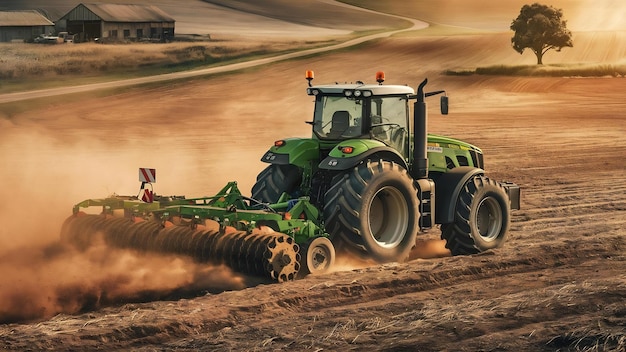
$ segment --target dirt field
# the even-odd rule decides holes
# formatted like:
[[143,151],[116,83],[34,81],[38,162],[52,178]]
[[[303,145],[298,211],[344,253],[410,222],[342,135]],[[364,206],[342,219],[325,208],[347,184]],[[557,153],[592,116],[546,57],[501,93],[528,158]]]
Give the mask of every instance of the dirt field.
[[[0,215],[0,322],[0,350],[230,350],[535,351],[626,351],[626,330],[626,125],[623,78],[539,78],[480,76],[451,77],[440,74],[447,69],[505,64],[533,64],[534,57],[517,55],[509,46],[510,34],[495,34],[443,37],[404,36],[382,40],[347,51],[274,64],[240,73],[134,89],[103,97],[64,97],[47,104],[0,105]],[[86,198],[137,192],[137,167],[157,167],[157,193],[193,196],[211,195],[228,181],[237,180],[241,189],[249,190],[263,165],[258,159],[275,139],[287,136],[308,136],[312,104],[305,91],[304,71],[314,69],[317,83],[363,80],[373,83],[375,71],[385,70],[388,83],[416,85],[427,76],[430,89],[447,89],[451,103],[450,116],[439,116],[435,99],[430,105],[430,131],[478,144],[485,153],[487,174],[496,179],[514,181],[522,187],[522,210],[514,212],[511,235],[503,248],[474,256],[448,257],[441,249],[438,230],[420,236],[411,262],[376,266],[342,259],[334,273],[283,284],[260,283],[221,267],[206,267],[175,257],[154,257],[100,248],[79,254],[57,243],[60,226],[74,203]],[[619,62],[625,59],[626,32],[580,32],[574,38],[575,47],[546,55],[547,62]]]

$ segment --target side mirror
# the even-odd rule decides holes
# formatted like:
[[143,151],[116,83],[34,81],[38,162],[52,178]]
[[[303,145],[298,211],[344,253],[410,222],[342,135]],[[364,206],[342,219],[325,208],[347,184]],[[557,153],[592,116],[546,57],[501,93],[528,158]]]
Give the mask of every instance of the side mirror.
[[440,104],[441,114],[446,115],[448,114],[448,106],[449,108],[448,101],[448,96],[444,96],[446,95],[440,97]]

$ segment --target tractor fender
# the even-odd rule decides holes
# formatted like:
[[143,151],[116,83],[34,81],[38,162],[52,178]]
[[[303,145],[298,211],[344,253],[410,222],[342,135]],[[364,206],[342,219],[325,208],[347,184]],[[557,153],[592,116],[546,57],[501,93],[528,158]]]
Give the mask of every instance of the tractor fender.
[[319,158],[319,154],[320,144],[318,140],[302,138],[289,138],[277,142],[262,156],[261,161],[266,163],[282,165],[292,164],[302,168],[310,164],[311,160],[315,160]]
[[454,168],[443,174],[435,179],[435,208],[436,206],[435,221],[438,224],[454,223],[455,209],[460,192],[469,179],[477,175],[484,175],[484,170],[479,168],[464,166]]
[[319,169],[338,171],[347,170],[353,168],[359,164],[364,160],[371,159],[392,161],[408,170],[408,165],[402,156],[394,149],[381,142],[373,140],[347,140],[341,142],[330,152],[328,156],[319,163]]

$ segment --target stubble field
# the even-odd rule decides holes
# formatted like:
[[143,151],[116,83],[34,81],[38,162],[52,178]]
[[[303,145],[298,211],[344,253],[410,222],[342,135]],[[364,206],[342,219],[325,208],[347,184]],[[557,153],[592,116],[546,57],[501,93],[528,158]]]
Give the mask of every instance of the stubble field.
[[[100,97],[81,95],[79,100],[66,97],[28,107],[5,104],[0,111],[1,212],[3,223],[0,233],[0,311],[6,324],[0,326],[0,349],[66,350],[379,350],[552,351],[556,350],[619,351],[626,349],[626,153],[623,78],[445,76],[444,70],[503,64],[532,64],[533,57],[517,55],[509,46],[510,34],[486,33],[455,36],[404,35],[361,45],[358,49],[281,62],[233,74],[130,89]],[[282,284],[261,284],[221,267],[206,267],[174,257],[153,257],[98,248],[89,253],[75,253],[56,244],[61,224],[77,200],[114,193],[131,194],[137,190],[136,167],[144,166],[158,168],[157,192],[200,196],[214,193],[229,180],[237,180],[241,189],[249,190],[263,165],[258,159],[275,139],[290,136],[307,136],[312,105],[305,91],[304,70],[315,69],[317,83],[364,80],[373,83],[375,71],[385,70],[388,82],[415,86],[426,76],[431,89],[446,89],[451,99],[451,115],[438,116],[436,100],[430,104],[430,131],[458,138],[480,146],[486,154],[486,173],[496,179],[514,181],[522,187],[522,209],[514,213],[510,236],[504,247],[475,256],[449,257],[438,248],[438,230],[421,235],[410,263],[374,265],[342,259],[337,272]],[[547,61],[613,63],[623,62],[626,32],[575,32],[575,47],[545,57]]]

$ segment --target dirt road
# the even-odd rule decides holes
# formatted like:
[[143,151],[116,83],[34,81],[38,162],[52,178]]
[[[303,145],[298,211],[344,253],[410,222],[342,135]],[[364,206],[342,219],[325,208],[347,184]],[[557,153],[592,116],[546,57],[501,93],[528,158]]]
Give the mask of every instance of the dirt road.
[[343,7],[358,11],[391,17],[407,21],[412,24],[406,28],[365,35],[336,44],[328,46],[298,51],[265,58],[252,60],[220,66],[151,76],[75,86],[59,87],[29,91],[0,94],[0,104],[31,99],[66,95],[103,89],[111,89],[150,83],[166,82],[174,80],[216,74],[232,72],[277,62],[346,48],[370,41],[391,36],[399,33],[426,28],[428,23],[407,17],[392,15],[384,15],[380,13],[329,0],[323,2],[335,6]]
[[[435,114],[436,104],[431,104],[430,131],[459,138],[480,146],[486,154],[486,172],[498,180],[511,180],[522,186],[522,210],[515,212],[509,240],[503,248],[474,256],[415,259],[409,263],[372,266],[343,261],[338,272],[284,284],[255,285],[241,290],[202,295],[211,284],[190,294],[182,284],[159,296],[150,291],[99,304],[94,296],[83,312],[60,314],[26,323],[0,324],[0,349],[31,350],[227,350],[542,351],[569,350],[600,351],[626,350],[626,142],[622,78],[598,78],[450,77],[441,75],[442,68],[485,65],[518,57],[496,45],[487,48],[481,43],[499,41],[495,35],[446,38],[393,38],[363,46],[360,50],[273,64],[257,71],[199,80],[78,102],[64,102],[45,108],[8,114],[1,122],[2,144],[0,161],[18,172],[3,172],[3,199],[12,199],[11,207],[2,204],[4,219],[2,272],[22,275],[2,282],[3,303],[19,294],[35,303],[40,296],[21,288],[30,284],[54,299],[56,281],[74,279],[73,291],[63,291],[65,300],[90,290],[93,278],[122,259],[108,256],[101,266],[76,260],[60,268],[73,270],[70,279],[52,265],[27,271],[25,260],[10,266],[8,250],[54,242],[61,221],[78,199],[137,189],[136,166],[155,166],[159,171],[158,189],[165,194],[207,195],[231,179],[240,180],[241,189],[249,189],[257,172],[264,166],[257,160],[276,137],[309,134],[305,121],[313,109],[305,93],[304,69],[315,69],[318,82],[364,79],[371,82],[375,71],[386,70],[388,82],[416,84],[427,75],[432,89],[447,88],[451,99],[451,114],[445,118]],[[147,283],[165,273],[150,270],[146,260],[131,261]],[[437,230],[422,236],[417,248],[437,242]],[[572,62],[597,53],[582,43],[586,53],[566,57]],[[181,299],[128,303],[152,299],[185,296]],[[33,271],[41,281],[28,281]],[[232,276],[246,287],[246,278]],[[117,287],[105,286],[100,295]],[[81,274],[80,265],[92,270]]]

